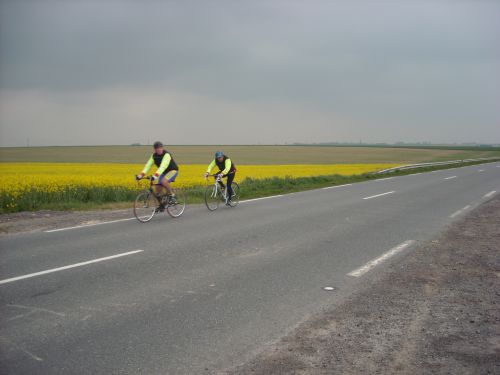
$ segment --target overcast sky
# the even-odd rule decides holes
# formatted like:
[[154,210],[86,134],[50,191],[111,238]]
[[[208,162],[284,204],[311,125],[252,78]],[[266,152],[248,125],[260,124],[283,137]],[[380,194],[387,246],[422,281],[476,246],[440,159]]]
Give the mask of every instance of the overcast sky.
[[381,142],[500,142],[500,1],[426,1],[422,0],[364,1],[118,1],[106,0],[92,1],[0,0],[0,146],[25,145],[28,138],[31,145],[123,144],[159,139],[170,144],[236,144],[346,141]]

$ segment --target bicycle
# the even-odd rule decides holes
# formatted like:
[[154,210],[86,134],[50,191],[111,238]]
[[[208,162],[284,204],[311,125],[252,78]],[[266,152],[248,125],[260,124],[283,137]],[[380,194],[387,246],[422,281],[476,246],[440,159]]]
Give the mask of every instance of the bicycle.
[[[205,194],[205,201],[207,208],[211,211],[215,211],[219,206],[220,202],[228,203],[227,191],[226,187],[222,181],[222,178],[218,174],[214,174],[209,177],[216,177],[215,182],[213,186],[207,186]],[[227,204],[231,207],[236,207],[239,202],[240,193],[240,189],[239,185],[235,182],[231,184],[233,191],[233,195],[229,201],[231,203]]]
[[184,213],[186,206],[186,200],[184,192],[181,190],[174,190],[175,194],[174,198],[168,196],[165,192],[161,194],[157,194],[155,190],[156,183],[154,183],[155,179],[150,176],[142,178],[150,181],[150,185],[148,189],[140,192],[136,198],[134,204],[134,214],[137,220],[143,223],[149,222],[157,214],[166,211],[171,217],[176,218],[180,217]]

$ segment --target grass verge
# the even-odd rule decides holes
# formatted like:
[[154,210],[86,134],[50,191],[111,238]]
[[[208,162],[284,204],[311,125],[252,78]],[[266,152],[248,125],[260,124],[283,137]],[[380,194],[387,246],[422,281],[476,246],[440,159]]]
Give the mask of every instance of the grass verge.
[[[0,202],[0,214],[24,211],[51,210],[78,210],[111,209],[130,207],[137,194],[135,190],[118,189],[111,187],[89,188],[86,194],[66,192],[59,194],[38,194],[35,190],[30,194],[18,199],[15,206],[9,206],[8,201]],[[431,171],[457,168],[471,165],[486,164],[482,162],[474,162],[434,167],[428,167],[412,170],[392,172],[380,175],[369,173],[351,176],[333,175],[310,177],[295,177],[257,179],[247,178],[240,183],[242,200],[316,189],[326,187],[360,182],[374,180],[391,176],[400,176]],[[187,189],[188,203],[203,203],[206,185]],[[499,161],[499,160],[486,162],[488,163]]]

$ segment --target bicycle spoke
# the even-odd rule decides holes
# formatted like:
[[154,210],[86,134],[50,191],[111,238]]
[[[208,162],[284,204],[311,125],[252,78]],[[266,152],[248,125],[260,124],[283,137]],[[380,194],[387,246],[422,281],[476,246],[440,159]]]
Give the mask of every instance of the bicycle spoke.
[[207,208],[211,211],[215,211],[218,207],[219,204],[218,191],[217,187],[212,186],[208,186],[205,195],[205,201]]
[[231,201],[230,205],[231,207],[235,207],[239,204],[240,194],[240,188],[238,184],[237,183],[233,183],[232,186],[233,192],[233,196],[232,196],[230,201]]
[[181,190],[177,190],[174,198],[175,202],[171,202],[170,198],[166,209],[170,216],[174,217],[175,218],[179,217],[184,213],[186,206],[186,200],[184,192]]
[[136,199],[134,203],[134,214],[138,221],[145,223],[151,220],[154,216],[159,205],[158,201],[155,196],[149,191],[144,191],[139,194]]

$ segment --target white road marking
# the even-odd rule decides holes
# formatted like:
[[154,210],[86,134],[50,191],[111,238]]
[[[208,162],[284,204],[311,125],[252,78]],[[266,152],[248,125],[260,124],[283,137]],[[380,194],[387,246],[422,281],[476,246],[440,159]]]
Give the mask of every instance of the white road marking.
[[469,205],[468,205],[463,208],[457,211],[451,215],[450,214],[450,218],[454,218],[470,208],[472,207]]
[[339,185],[333,186],[322,188],[322,190],[326,190],[338,188],[349,186],[351,186],[354,184],[345,184],[343,185]]
[[278,197],[282,197],[283,195],[282,193],[281,195],[277,195],[265,197],[258,198],[246,200],[240,201],[240,203],[245,203],[252,202],[256,201],[269,199]]
[[456,176],[452,176],[444,178],[444,180],[450,180],[458,177]]
[[483,198],[489,198],[495,194],[496,192],[497,191],[492,191],[488,193],[483,196]]
[[83,266],[91,264],[105,261],[130,255],[136,254],[145,251],[143,250],[137,250],[115,255],[102,258],[95,259],[88,261],[74,264],[57,268],[47,270],[20,276],[2,280],[0,280],[0,285],[9,283],[29,278],[31,278],[47,274],[61,271],[69,269]]
[[38,362],[43,362],[43,359],[37,356],[25,349],[18,346],[17,346],[19,350],[20,350],[33,359]]
[[378,179],[375,181],[381,181],[390,180],[394,178],[395,177],[389,177],[385,178]]
[[384,193],[371,196],[367,197],[365,197],[362,199],[367,200],[383,196],[395,193],[395,191],[392,191]]
[[59,316],[64,317],[66,316],[66,314],[50,310],[42,308],[28,306],[13,304],[7,304],[8,307],[12,307],[22,309],[29,310],[35,312],[43,312]]
[[61,228],[57,229],[43,231],[46,233],[51,233],[63,231],[76,229],[90,227],[108,224],[121,222],[133,220],[136,220],[136,218],[125,218],[127,219],[122,219],[110,221],[100,222],[99,223],[85,224],[77,226]]
[[478,172],[484,172],[484,170],[483,169],[479,169]]
[[28,312],[23,314],[17,315],[6,320],[8,322],[16,320],[22,318],[27,317],[37,312],[34,310]]
[[359,277],[366,273],[379,264],[392,257],[399,253],[416,242],[413,240],[409,240],[404,242],[385,253],[379,257],[367,263],[361,267],[347,274],[349,276],[355,277]]

